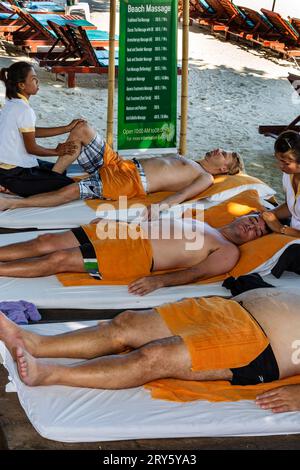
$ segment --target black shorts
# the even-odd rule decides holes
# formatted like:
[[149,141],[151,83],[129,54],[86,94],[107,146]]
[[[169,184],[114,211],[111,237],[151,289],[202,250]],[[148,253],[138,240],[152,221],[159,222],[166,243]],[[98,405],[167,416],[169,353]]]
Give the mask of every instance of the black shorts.
[[43,162],[39,160],[39,166],[28,168],[16,167],[12,169],[6,170],[0,168],[0,185],[4,187],[13,193],[23,197],[28,197],[37,194],[57,190],[75,182],[64,174],[60,174],[52,170],[54,164],[47,162]]
[[96,254],[93,246],[91,242],[82,227],[78,227],[71,230],[72,232],[80,244],[79,248],[84,262],[84,266],[87,273],[94,278],[100,280],[102,279],[101,275],[99,271],[98,263]]
[[236,368],[231,369],[233,376],[231,382],[232,385],[255,385],[261,383],[266,383],[274,381],[279,379],[279,370],[277,362],[270,344],[266,349],[255,359],[247,365],[242,367]]

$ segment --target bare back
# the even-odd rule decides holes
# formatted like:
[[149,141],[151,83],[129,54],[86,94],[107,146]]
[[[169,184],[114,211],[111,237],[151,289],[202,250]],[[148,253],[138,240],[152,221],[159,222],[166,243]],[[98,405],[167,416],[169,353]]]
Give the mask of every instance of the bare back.
[[208,176],[213,182],[213,177],[202,168],[200,164],[193,161],[177,155],[178,156],[157,157],[146,159],[141,159],[140,161],[143,166],[147,180],[148,188],[148,192],[165,191],[179,191],[191,183],[202,174]]
[[268,337],[279,367],[281,378],[294,375],[300,374],[300,294],[297,294],[291,290],[269,289],[258,289],[244,293],[234,298],[234,300],[241,301],[246,310],[248,310],[258,322]]
[[148,223],[141,223],[144,232],[148,233],[148,237],[151,241],[153,251],[154,267],[154,271],[181,268],[188,268],[197,265],[206,259],[210,254],[214,252],[221,246],[232,246],[232,243],[228,242],[217,230],[202,222],[192,219],[185,218],[172,220],[168,219],[162,219]]

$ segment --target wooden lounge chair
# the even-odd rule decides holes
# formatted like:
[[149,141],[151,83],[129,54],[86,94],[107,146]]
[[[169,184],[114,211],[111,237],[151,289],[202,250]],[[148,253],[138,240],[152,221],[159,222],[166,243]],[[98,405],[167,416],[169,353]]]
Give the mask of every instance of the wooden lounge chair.
[[30,13],[35,14],[43,14],[54,13],[60,15],[65,15],[65,9],[63,6],[51,1],[43,1],[45,0],[37,1],[32,1],[28,2],[13,0],[7,0],[13,7],[21,8]]
[[219,0],[221,5],[226,12],[228,16],[228,20],[226,23],[227,26],[249,30],[253,30],[256,24],[247,16],[245,12],[244,12],[230,0]]
[[[194,19],[210,19],[217,16],[217,13],[215,9],[206,2],[206,0],[190,0],[189,3],[189,15],[191,20]],[[183,10],[183,0],[179,0],[178,3],[178,18],[182,20]]]
[[15,7],[16,12],[23,21],[23,25],[18,30],[13,33],[13,43],[17,46],[28,48],[33,52],[37,52],[37,48],[40,46],[48,46],[50,47],[58,45],[59,41],[54,32],[50,28],[46,20],[49,18],[62,24],[71,24],[75,26],[85,23],[92,26],[92,24],[77,16],[67,16],[69,15],[59,16],[51,14],[47,15],[33,15],[19,8]]
[[300,35],[297,31],[288,20],[284,19],[280,14],[273,11],[268,10],[264,9],[261,9],[262,13],[265,15],[268,20],[280,34],[285,44],[289,44],[298,45],[300,41]]
[[[68,87],[73,89],[76,85],[76,74],[89,73],[100,74],[104,74],[108,72],[108,65],[109,53],[107,49],[98,50],[94,49],[88,36],[88,31],[85,31],[82,27],[75,28],[67,24],[64,28],[72,38],[72,42],[76,49],[76,53],[79,58],[75,63],[56,64],[51,67],[51,72],[58,74],[63,74],[67,76]],[[115,54],[116,68],[116,75],[118,70],[118,51],[117,49]]]
[[253,22],[255,26],[251,32],[251,36],[248,36],[249,39],[256,38],[261,38],[259,37],[266,38],[275,39],[279,37],[279,34],[275,27],[269,21],[264,14],[250,8],[242,6],[237,7],[247,16],[247,18]]
[[[64,51],[59,54],[55,53],[53,46],[51,48],[48,52],[36,53],[35,56],[39,61],[40,66],[52,66],[60,64],[64,61],[71,58],[78,61],[81,57],[80,50],[78,42],[74,40],[74,35],[64,26],[48,19],[48,24],[59,40],[64,47]],[[93,48],[108,48],[109,44],[109,34],[105,31],[97,30],[96,27],[92,30],[89,28],[84,28],[78,20],[76,27],[82,26],[81,27],[86,30],[86,35]]]
[[277,52],[282,53],[286,57],[300,57],[300,35],[296,29],[292,25],[289,21],[285,19],[278,13],[265,9],[261,9],[262,13],[266,16],[268,20],[274,27],[278,32],[280,36],[278,41],[265,41],[264,45]]
[[[278,137],[278,135],[287,130],[292,130],[296,131],[300,133],[300,125],[298,124],[300,121],[300,115],[289,124],[287,125],[267,125],[259,126],[259,133],[266,136],[270,136],[276,138]],[[299,95],[300,97],[300,75],[292,74],[290,73],[287,77],[290,83]]]

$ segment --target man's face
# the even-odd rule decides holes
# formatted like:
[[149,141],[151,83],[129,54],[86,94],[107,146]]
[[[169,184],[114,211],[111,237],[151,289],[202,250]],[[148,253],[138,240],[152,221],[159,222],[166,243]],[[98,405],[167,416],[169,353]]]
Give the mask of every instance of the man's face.
[[233,159],[232,152],[226,151],[222,149],[214,149],[214,150],[207,152],[204,159],[208,163],[211,173],[216,175],[219,174],[226,174],[231,166],[233,162]]
[[275,155],[279,167],[282,172],[289,174],[293,174],[300,173],[300,164],[298,163],[297,162],[293,152],[289,151],[285,152],[277,152]]
[[236,238],[236,244],[242,244],[254,240],[263,236],[269,233],[265,222],[262,217],[256,214],[252,214],[254,215],[249,215],[237,218],[236,220],[232,222],[232,226],[233,232]]

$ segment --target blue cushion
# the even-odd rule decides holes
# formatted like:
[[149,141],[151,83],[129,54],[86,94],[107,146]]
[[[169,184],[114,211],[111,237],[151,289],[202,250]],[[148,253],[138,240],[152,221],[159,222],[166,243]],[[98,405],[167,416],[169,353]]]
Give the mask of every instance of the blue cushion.
[[200,5],[210,13],[213,14],[217,12],[205,1],[207,0],[198,0]]

